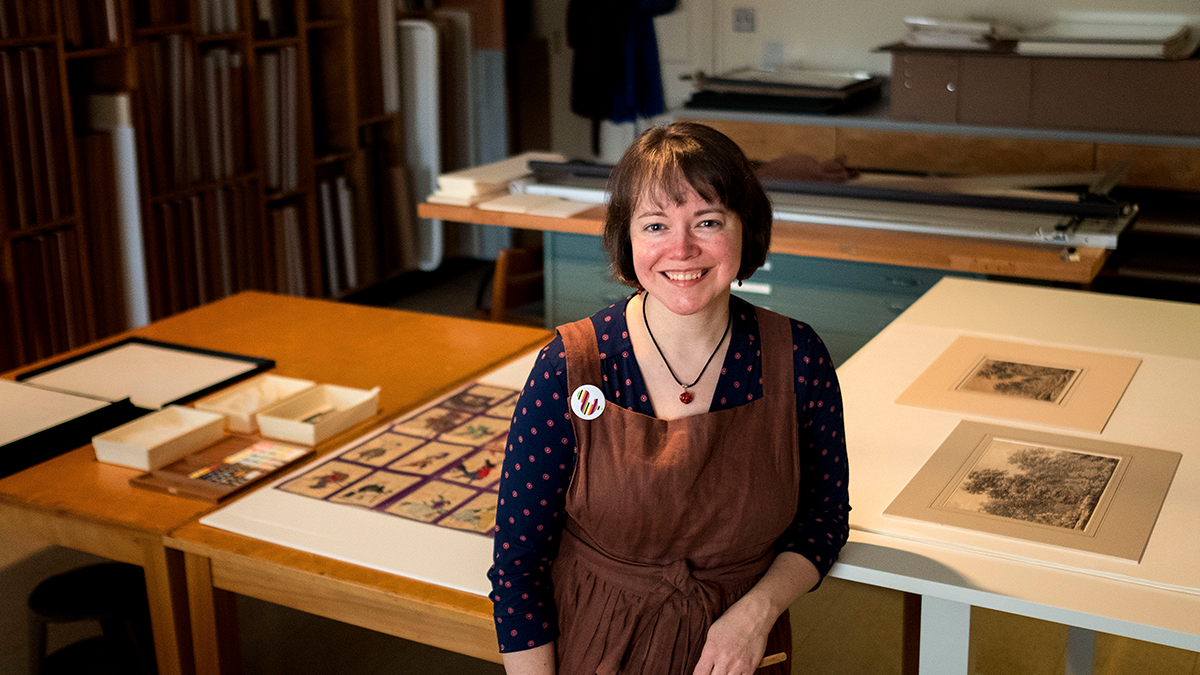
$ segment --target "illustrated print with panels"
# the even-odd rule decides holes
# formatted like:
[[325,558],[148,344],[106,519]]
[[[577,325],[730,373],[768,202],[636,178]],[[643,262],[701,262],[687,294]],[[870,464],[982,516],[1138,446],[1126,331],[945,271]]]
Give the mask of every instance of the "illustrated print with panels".
[[475,383],[429,408],[417,410],[388,424],[369,437],[347,447],[298,476],[275,487],[280,490],[336,504],[344,504],[427,523],[492,536],[494,529],[500,476],[507,434],[519,391],[512,389]]

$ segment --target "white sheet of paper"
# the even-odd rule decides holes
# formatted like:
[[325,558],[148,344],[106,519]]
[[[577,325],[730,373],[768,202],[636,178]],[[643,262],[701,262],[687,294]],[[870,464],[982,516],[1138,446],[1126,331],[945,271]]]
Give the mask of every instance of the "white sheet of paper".
[[109,349],[25,380],[27,384],[68,393],[74,393],[110,401],[118,401],[128,397],[137,408],[157,409],[171,402],[254,369],[256,363],[137,343],[131,343]]

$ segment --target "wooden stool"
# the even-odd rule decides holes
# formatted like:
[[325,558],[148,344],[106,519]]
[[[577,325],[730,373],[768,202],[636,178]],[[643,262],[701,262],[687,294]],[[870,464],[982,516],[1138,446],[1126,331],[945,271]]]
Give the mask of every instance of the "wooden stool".
[[500,250],[496,261],[492,281],[492,294],[491,305],[487,318],[492,321],[542,326],[543,320],[539,317],[520,317],[511,313],[510,309],[529,304],[544,299],[543,250],[539,248],[515,248]]
[[[155,675],[156,669],[143,570],[139,566],[122,563],[101,563],[80,568],[50,577],[38,584],[28,598],[30,639],[30,670],[33,675],[52,675],[58,673],[136,673]],[[99,623],[104,637],[84,640],[62,648],[49,655],[45,653],[49,624],[94,621]]]

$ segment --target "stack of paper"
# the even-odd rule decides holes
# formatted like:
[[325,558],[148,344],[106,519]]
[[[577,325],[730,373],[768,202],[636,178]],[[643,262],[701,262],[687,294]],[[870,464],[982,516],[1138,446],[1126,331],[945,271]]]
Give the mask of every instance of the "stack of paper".
[[905,17],[906,33],[903,43],[908,46],[950,49],[992,49],[996,40],[1001,38],[994,23],[990,21],[960,20],[913,16]]
[[527,152],[501,161],[442,174],[437,178],[437,191],[427,197],[428,202],[467,206],[498,197],[509,193],[509,182],[531,174],[528,165],[530,161],[564,162],[566,158],[560,154],[544,152]]
[[1021,33],[1016,50],[1019,54],[1094,57],[1151,58],[1182,59],[1190,57],[1200,45],[1200,31],[1184,23],[1172,22],[1123,23],[1096,21],[1075,21],[1063,20]]
[[594,203],[584,202],[557,196],[519,193],[521,194],[510,194],[478,203],[477,208],[485,210],[525,214],[539,216],[562,217],[570,217],[596,206]]

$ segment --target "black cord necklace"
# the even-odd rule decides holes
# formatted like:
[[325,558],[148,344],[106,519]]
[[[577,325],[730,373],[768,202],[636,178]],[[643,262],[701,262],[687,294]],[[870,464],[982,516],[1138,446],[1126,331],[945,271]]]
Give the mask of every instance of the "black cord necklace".
[[673,378],[684,390],[679,397],[682,404],[690,404],[695,397],[687,390],[698,383],[719,349],[730,329],[732,321],[732,312],[729,313],[727,324],[721,338],[695,380],[689,384],[684,384],[674,372],[657,342],[648,324],[647,307],[648,293],[646,293],[643,300],[643,320],[648,333],[656,349]]

